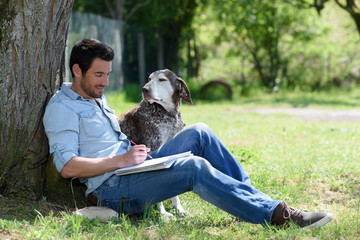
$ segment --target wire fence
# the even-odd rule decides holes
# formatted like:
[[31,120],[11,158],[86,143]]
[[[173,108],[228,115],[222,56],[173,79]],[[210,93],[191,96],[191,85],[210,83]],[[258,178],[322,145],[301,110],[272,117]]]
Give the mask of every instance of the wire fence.
[[106,18],[98,15],[87,13],[82,13],[74,11],[71,16],[69,27],[65,57],[66,71],[66,81],[72,81],[71,73],[69,67],[69,59],[72,47],[79,41],[85,38],[94,38],[105,43],[114,49],[115,55],[114,59],[112,62],[112,71],[109,83],[108,90],[122,89],[124,86],[123,59],[124,39],[124,22],[117,20]]

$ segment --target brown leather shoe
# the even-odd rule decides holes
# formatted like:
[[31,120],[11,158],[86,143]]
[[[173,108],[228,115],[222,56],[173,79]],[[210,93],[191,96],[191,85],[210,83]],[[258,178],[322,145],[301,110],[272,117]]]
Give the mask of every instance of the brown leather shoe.
[[324,225],[333,219],[332,215],[328,213],[323,212],[315,213],[298,210],[288,206],[285,202],[281,202],[275,209],[272,216],[271,225],[274,225],[278,227],[285,227],[285,228],[289,227],[291,222],[303,229],[317,228]]

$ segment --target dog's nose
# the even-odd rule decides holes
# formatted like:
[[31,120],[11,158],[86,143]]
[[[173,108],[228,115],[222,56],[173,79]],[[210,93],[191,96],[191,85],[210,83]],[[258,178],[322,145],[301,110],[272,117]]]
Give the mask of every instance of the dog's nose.
[[144,94],[149,93],[149,88],[145,87],[144,88],[143,86],[142,91]]

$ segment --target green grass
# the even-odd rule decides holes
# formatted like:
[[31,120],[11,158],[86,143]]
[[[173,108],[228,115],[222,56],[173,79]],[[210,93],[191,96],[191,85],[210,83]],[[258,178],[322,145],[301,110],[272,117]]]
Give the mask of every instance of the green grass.
[[[290,205],[311,211],[326,211],[333,214],[334,220],[319,230],[303,231],[295,227],[284,230],[271,230],[258,225],[243,222],[205,202],[191,192],[179,196],[184,208],[190,212],[189,216],[172,221],[159,217],[155,208],[151,208],[144,216],[133,218],[125,216],[108,221],[92,220],[70,215],[65,211],[44,214],[36,213],[34,209],[26,208],[37,217],[23,219],[0,216],[0,238],[22,239],[360,239],[360,126],[359,122],[306,121],[283,114],[262,115],[244,110],[256,107],[311,107],[331,109],[359,109],[359,99],[355,91],[347,94],[342,92],[333,94],[315,93],[277,94],[254,96],[248,98],[238,99],[234,102],[208,103],[182,104],[182,118],[188,125],[199,122],[204,122],[208,124],[243,165],[254,185],[274,198],[286,200]],[[108,94],[109,105],[119,114],[137,104],[132,102],[124,102],[123,97],[117,94]],[[170,208],[170,202],[165,200],[165,207],[174,213]]]

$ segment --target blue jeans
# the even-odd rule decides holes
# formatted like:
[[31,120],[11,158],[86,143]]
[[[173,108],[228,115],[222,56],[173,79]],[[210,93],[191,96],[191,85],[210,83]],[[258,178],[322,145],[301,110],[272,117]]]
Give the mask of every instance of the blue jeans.
[[280,201],[274,200],[251,185],[249,178],[240,164],[207,125],[201,123],[186,127],[173,138],[156,151],[149,152],[151,156],[155,158],[187,151],[191,151],[195,156],[177,161],[168,169],[136,174],[121,176],[114,175],[107,180],[93,192],[97,196],[99,205],[110,207],[116,211],[128,214],[135,214],[142,213],[146,207],[188,191],[192,191],[203,199],[223,210],[247,222],[265,224],[270,223],[273,211]]

